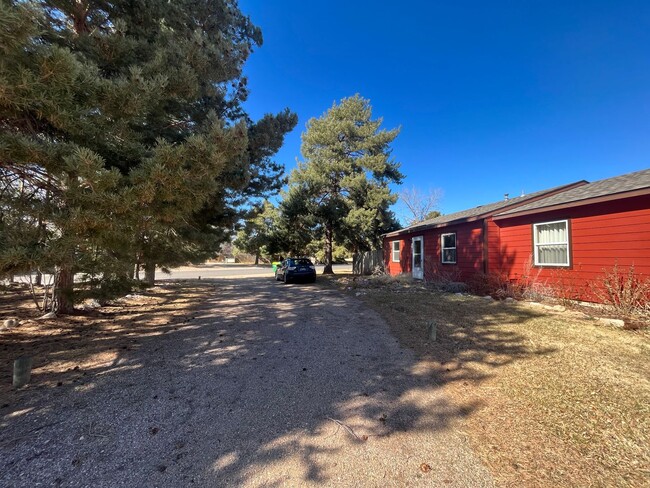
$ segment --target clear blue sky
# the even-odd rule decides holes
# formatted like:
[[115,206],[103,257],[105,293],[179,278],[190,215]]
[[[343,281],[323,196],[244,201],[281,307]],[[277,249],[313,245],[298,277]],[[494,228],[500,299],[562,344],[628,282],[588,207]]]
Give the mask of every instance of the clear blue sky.
[[291,171],[300,155],[300,137],[309,118],[321,115],[334,101],[358,93],[371,100],[375,116],[382,116],[386,128],[401,126],[402,132],[393,146],[395,159],[401,163],[405,186],[443,189],[440,210],[446,213],[520,194],[584,179],[592,181],[650,167],[650,1],[437,1],[393,2],[371,1],[240,0],[240,7],[264,33],[264,45],[253,53],[245,68],[251,92],[247,106],[254,118],[289,107],[299,115],[299,123],[276,158]]

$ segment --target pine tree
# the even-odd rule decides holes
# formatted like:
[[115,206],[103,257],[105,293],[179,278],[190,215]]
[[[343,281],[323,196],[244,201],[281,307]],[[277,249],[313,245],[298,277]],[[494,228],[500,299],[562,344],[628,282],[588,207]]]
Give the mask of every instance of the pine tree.
[[297,122],[296,115],[286,110],[276,115],[267,114],[255,124],[248,118],[246,124],[247,146],[239,158],[232,161],[224,170],[205,203],[190,216],[178,221],[173,233],[169,232],[169,227],[163,225],[159,232],[148,234],[147,247],[142,254],[145,262],[150,262],[145,256],[154,256],[157,264],[172,266],[188,262],[201,262],[215,254],[239,221],[249,215],[251,206],[260,205],[262,201],[277,193],[286,180],[283,175],[285,167],[273,161],[272,157],[282,145],[285,134],[294,128]]
[[279,213],[277,208],[270,201],[266,200],[261,204],[252,208],[249,214],[245,220],[242,228],[238,232],[233,244],[239,249],[255,256],[255,264],[258,264],[260,256],[265,256],[269,257],[275,250],[276,236],[277,230],[276,226],[279,219]]
[[290,189],[283,203],[283,212],[287,219],[312,219],[313,238],[324,238],[325,264],[324,273],[332,273],[332,254],[335,241],[343,245],[351,252],[363,251],[378,245],[381,234],[395,225],[395,218],[389,208],[396,200],[389,187],[389,183],[399,183],[402,178],[398,163],[392,159],[390,145],[399,133],[398,129],[387,130],[381,129],[382,119],[372,119],[372,110],[369,101],[356,95],[333,105],[322,117],[310,119],[302,139],[301,150],[304,160],[290,176]]
[[[93,101],[104,89],[96,66],[75,55],[68,49],[46,42],[46,16],[37,4],[16,2],[0,4],[0,78],[0,152],[2,160],[2,190],[0,204],[5,243],[0,260],[3,270],[25,271],[37,268],[47,268],[55,271],[54,311],[65,313],[72,310],[71,299],[75,266],[84,261],[87,251],[106,235],[115,232],[114,225],[120,221],[106,217],[126,210],[128,203],[121,196],[119,188],[119,172],[106,167],[104,159],[96,152],[84,146],[80,141],[97,135],[98,118]],[[32,231],[24,234],[20,230],[26,226]]]
[[270,159],[295,124],[295,116],[288,111],[253,122],[241,108],[248,93],[242,67],[253,48],[262,44],[261,32],[239,10],[235,0],[150,0],[143,2],[38,1],[0,1],[0,213],[1,243],[0,272],[48,267],[56,270],[55,308],[62,313],[72,311],[74,276],[77,271],[107,277],[128,274],[132,263],[142,259],[146,266],[172,264],[202,257],[224,239],[242,207],[249,199],[277,191],[282,168]]

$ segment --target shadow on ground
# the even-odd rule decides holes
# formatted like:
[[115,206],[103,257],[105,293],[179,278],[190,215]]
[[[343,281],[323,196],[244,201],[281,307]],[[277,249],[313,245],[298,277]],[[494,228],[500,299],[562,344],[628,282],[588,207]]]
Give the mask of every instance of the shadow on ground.
[[[457,472],[458,452],[440,453],[442,467],[430,477],[418,467],[428,459],[426,453],[441,448],[424,444],[444,442],[455,423],[479,406],[473,403],[453,407],[440,392],[440,382],[463,380],[451,371],[445,376],[421,366],[413,354],[399,345],[381,319],[359,301],[327,288],[276,284],[272,279],[251,278],[237,281],[205,281],[182,284],[167,283],[173,293],[162,294],[153,309],[143,312],[136,307],[92,316],[85,325],[63,318],[45,325],[62,331],[44,340],[17,330],[0,337],[1,376],[0,403],[0,470],[8,485],[114,486],[120,484],[135,486],[186,485],[239,486],[248,484],[270,486],[307,483],[352,484],[376,477],[389,483],[444,483],[450,486],[482,485],[486,474],[470,460],[464,474]],[[36,358],[32,383],[21,391],[7,389],[11,360],[24,353]],[[503,338],[465,334],[462,349],[476,361],[487,360],[495,349],[503,350]],[[519,337],[513,334],[506,338],[509,361],[531,354]],[[390,463],[414,447],[405,444],[408,435],[421,444],[422,458],[407,456],[402,472]],[[65,371],[48,370],[47,364],[69,364]],[[442,365],[458,358],[441,358]]]

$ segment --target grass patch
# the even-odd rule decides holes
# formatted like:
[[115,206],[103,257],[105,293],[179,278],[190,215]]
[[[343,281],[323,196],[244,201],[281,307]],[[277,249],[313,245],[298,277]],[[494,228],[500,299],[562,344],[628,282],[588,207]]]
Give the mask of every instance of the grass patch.
[[[464,426],[475,450],[502,486],[643,486],[650,478],[650,335],[647,330],[630,331],[601,326],[572,312],[556,313],[532,308],[522,303],[504,303],[471,296],[439,293],[408,283],[400,287],[391,282],[388,288],[365,286],[360,298],[382,315],[402,344],[411,348],[435,371],[432,380],[442,384],[459,407],[477,402],[483,406],[469,413]],[[361,288],[353,285],[350,277],[334,277],[328,283],[358,293]],[[437,341],[429,342],[426,325],[430,321],[437,323]]]

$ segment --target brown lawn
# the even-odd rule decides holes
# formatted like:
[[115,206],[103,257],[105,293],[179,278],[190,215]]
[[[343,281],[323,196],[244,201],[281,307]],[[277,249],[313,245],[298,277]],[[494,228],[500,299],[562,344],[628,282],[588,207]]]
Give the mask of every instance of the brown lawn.
[[[459,407],[477,403],[483,406],[468,415],[465,428],[473,447],[501,486],[647,486],[650,475],[650,335],[647,330],[633,331],[604,326],[571,311],[556,313],[519,303],[499,302],[471,296],[439,293],[416,285],[383,281],[382,287],[370,281],[343,276],[332,279],[337,286],[355,294],[383,316],[400,342],[411,349],[437,371],[431,380],[442,384]],[[437,341],[429,341],[427,327],[433,321],[437,327]]]

